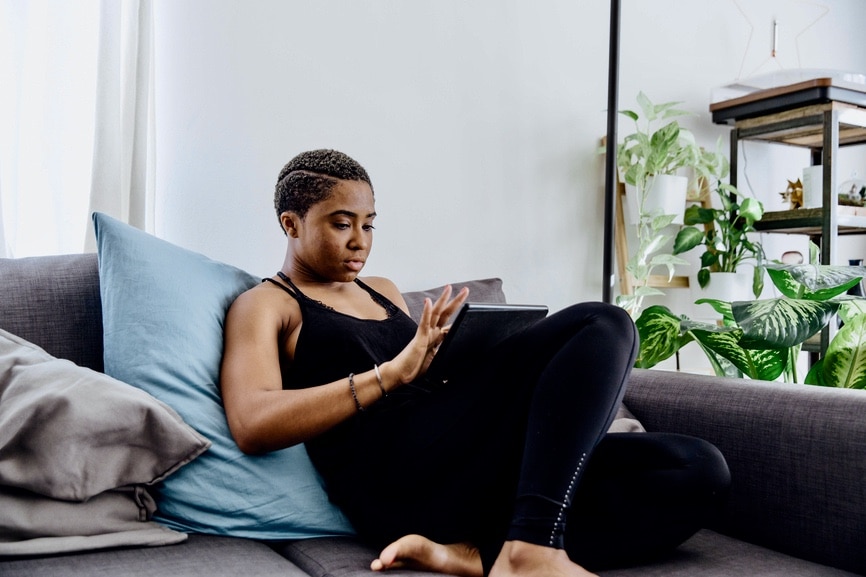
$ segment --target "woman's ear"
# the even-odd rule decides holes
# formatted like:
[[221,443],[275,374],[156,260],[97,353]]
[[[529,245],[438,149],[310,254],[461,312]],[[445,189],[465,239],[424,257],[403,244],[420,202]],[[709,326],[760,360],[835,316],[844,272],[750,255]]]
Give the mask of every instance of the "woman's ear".
[[297,223],[299,219],[298,215],[292,212],[287,211],[280,214],[280,218],[281,224],[284,231],[288,237],[297,238]]

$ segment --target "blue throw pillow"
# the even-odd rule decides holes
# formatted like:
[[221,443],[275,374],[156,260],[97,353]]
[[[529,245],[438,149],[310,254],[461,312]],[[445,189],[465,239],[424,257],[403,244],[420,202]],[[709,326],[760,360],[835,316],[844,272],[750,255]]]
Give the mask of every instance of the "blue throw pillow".
[[223,347],[223,325],[227,308],[239,294],[260,281],[238,269],[168,243],[98,212],[93,215],[97,239],[103,317],[105,373],[142,389],[174,408],[186,422],[211,441],[213,447],[155,487],[158,511],[154,519],[176,530],[260,539],[291,539],[351,534],[351,526],[340,511],[328,500],[322,482],[301,445],[255,457],[243,454],[235,444],[228,427],[218,387],[218,376]]

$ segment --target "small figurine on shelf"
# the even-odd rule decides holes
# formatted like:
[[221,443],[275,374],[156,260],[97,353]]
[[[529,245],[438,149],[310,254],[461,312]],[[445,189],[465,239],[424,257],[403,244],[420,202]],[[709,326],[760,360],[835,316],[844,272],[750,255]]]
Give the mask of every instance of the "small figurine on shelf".
[[779,193],[785,201],[789,201],[789,210],[794,210],[803,207],[803,187],[800,179],[799,178],[795,181],[788,180],[788,185],[785,191]]
[[866,181],[857,177],[857,172],[853,171],[850,179],[842,183],[839,187],[838,194],[839,204],[851,206],[857,206],[861,207],[866,205]]

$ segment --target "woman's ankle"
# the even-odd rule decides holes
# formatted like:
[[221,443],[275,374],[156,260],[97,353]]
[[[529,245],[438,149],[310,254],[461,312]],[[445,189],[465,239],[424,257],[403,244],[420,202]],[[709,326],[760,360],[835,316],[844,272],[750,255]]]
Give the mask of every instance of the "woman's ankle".
[[540,576],[551,577],[555,576],[586,577],[594,575],[572,562],[564,550],[520,541],[506,541],[490,572],[490,577],[507,577],[513,575]]

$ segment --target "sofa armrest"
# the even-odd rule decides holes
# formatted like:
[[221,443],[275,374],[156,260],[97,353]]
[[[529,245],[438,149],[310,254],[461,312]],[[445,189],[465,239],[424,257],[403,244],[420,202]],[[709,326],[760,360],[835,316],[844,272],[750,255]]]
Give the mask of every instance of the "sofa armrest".
[[674,432],[700,437],[716,445],[726,457],[732,474],[731,494],[715,530],[801,558],[857,572],[866,572],[866,435],[866,391],[821,388],[816,386],[734,379],[663,371],[634,369],[624,402],[648,430]]

